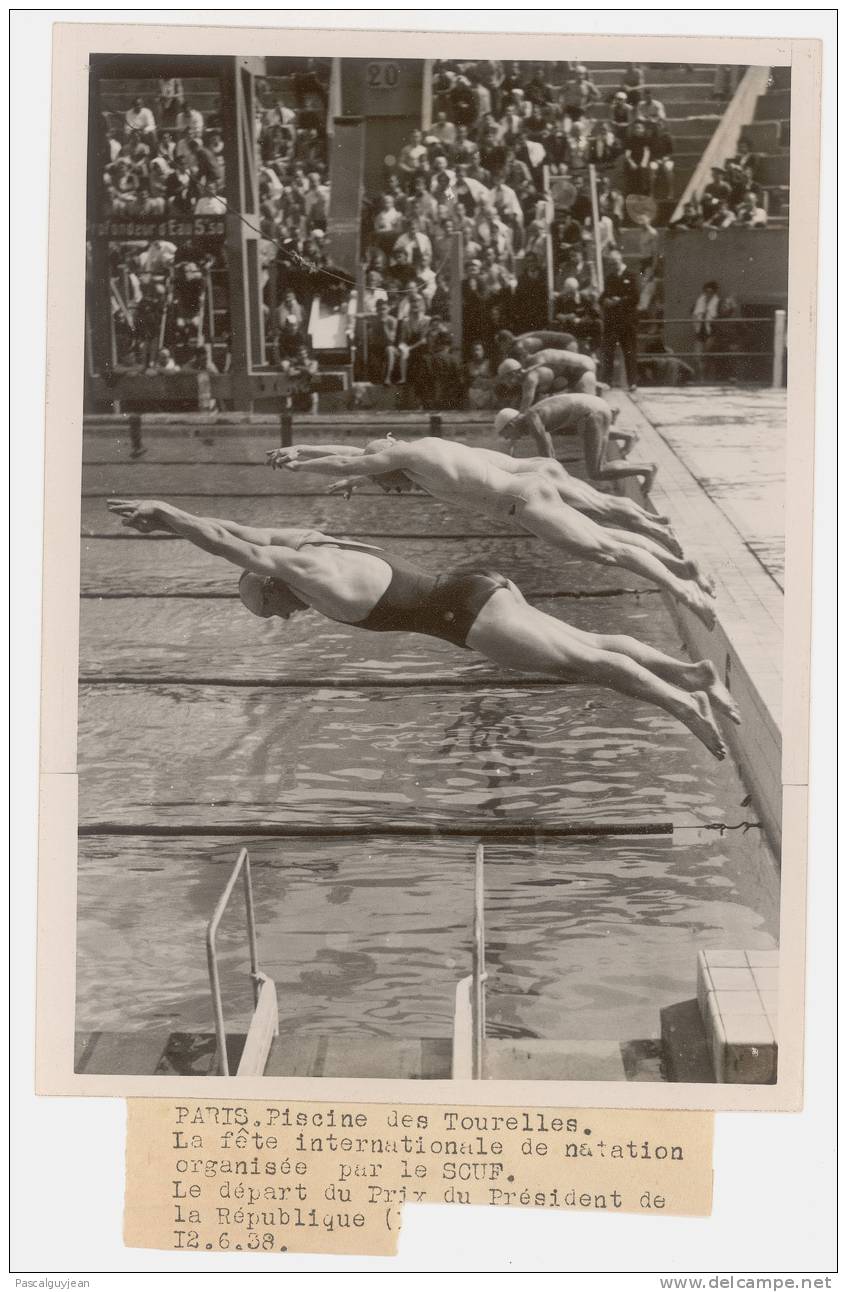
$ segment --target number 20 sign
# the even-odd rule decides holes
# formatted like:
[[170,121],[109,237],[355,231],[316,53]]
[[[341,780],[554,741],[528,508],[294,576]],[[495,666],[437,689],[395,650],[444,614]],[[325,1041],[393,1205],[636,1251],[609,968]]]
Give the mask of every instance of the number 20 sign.
[[397,88],[400,78],[400,68],[395,61],[368,61],[366,72],[367,85],[369,89],[380,90],[391,90]]

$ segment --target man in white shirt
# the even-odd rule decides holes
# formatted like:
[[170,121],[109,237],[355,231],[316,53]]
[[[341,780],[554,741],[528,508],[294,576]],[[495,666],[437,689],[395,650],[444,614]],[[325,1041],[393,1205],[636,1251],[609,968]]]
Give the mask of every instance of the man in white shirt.
[[522,228],[524,223],[523,212],[514,190],[499,176],[491,191],[491,198],[496,209],[501,218],[505,220],[513,220],[517,226]]
[[644,120],[655,122],[663,122],[666,118],[666,111],[662,102],[654,98],[650,89],[646,88],[642,91],[642,96],[637,106],[637,116]]
[[763,227],[767,226],[768,216],[766,210],[758,204],[756,194],[751,190],[745,194],[735,212],[735,222],[745,227]]
[[420,263],[424,254],[432,257],[432,245],[428,236],[421,231],[416,220],[407,218],[403,223],[403,231],[395,243],[392,251],[403,256],[404,263],[416,265]]
[[385,193],[380,200],[380,207],[374,217],[373,225],[375,233],[382,235],[395,233],[399,228],[403,218],[400,211],[396,208],[393,197]]
[[205,190],[198,199],[195,208],[195,215],[224,215],[227,211],[227,205],[218,192],[218,187],[216,181],[207,181]]
[[202,114],[196,109],[192,107],[184,100],[177,118],[177,129],[185,132],[192,137],[198,137],[202,135],[204,126],[204,119]]
[[456,126],[448,120],[446,111],[439,111],[436,116],[436,120],[430,127],[428,133],[429,137],[449,147],[455,143],[456,137]]
[[412,174],[420,170],[422,159],[427,157],[427,149],[423,142],[423,136],[421,130],[415,129],[411,132],[409,140],[400,151],[398,162],[399,167],[405,174]]
[[131,107],[125,114],[125,120],[128,131],[134,133],[142,139],[155,138],[156,130],[156,124],[154,116],[151,110],[144,105],[140,97],[135,99]]
[[443,189],[445,178],[450,189],[455,181],[455,173],[449,168],[446,156],[440,153],[434,157],[432,165],[432,176],[430,182],[430,191],[438,196]]

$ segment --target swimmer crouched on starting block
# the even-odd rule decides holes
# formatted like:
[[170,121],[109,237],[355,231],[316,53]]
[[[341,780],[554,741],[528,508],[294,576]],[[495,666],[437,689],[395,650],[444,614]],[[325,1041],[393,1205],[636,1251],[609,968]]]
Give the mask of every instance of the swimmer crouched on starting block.
[[340,476],[330,492],[349,493],[369,478],[400,491],[417,486],[430,495],[466,511],[510,520],[557,549],[601,565],[627,569],[644,577],[670,593],[711,629],[716,619],[710,599],[714,594],[714,585],[695,563],[682,559],[651,538],[617,529],[605,529],[564,501],[561,484],[536,470],[520,471],[520,461],[484,451],[434,437],[425,437],[411,442],[389,439],[375,440],[364,447],[338,451],[338,446],[297,446],[272,450],[267,455],[270,466]]
[[248,527],[224,520],[194,516],[164,502],[110,499],[108,509],[121,517],[125,526],[143,533],[168,531],[242,569],[238,590],[244,606],[256,616],[286,619],[298,611],[314,609],[332,621],[376,632],[416,632],[476,651],[499,667],[540,673],[564,683],[601,686],[660,707],[684,724],[717,759],[724,759],[726,750],[712,713],[712,705],[736,722],[740,719],[731,697],[708,659],[695,664],[678,661],[628,636],[593,634],[577,630],[530,605],[511,580],[492,572],[455,572],[435,577],[380,549],[310,530]]

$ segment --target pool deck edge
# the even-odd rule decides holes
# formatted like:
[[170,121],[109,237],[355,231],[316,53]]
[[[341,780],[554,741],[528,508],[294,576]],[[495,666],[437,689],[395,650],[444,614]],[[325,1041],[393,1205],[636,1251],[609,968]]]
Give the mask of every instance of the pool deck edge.
[[[665,597],[687,647],[696,658],[710,658],[726,682],[741,712],[742,724],[721,723],[723,731],[772,846],[779,858],[782,838],[782,703],[783,593],[744,542],[739,533],[646,416],[636,400],[619,390],[609,395],[622,412],[622,422],[638,431],[640,441],[633,455],[658,464],[659,472],[647,505],[668,516],[687,555],[696,560],[715,579],[717,623],[712,631],[670,597]],[[642,503],[646,502],[637,482],[627,482],[627,494]]]

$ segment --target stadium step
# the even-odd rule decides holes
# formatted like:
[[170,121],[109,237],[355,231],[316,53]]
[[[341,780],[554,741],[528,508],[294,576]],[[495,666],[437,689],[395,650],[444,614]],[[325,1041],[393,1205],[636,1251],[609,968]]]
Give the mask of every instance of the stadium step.
[[759,97],[756,106],[754,117],[755,121],[776,121],[781,122],[790,120],[791,96],[789,90],[769,92]]

